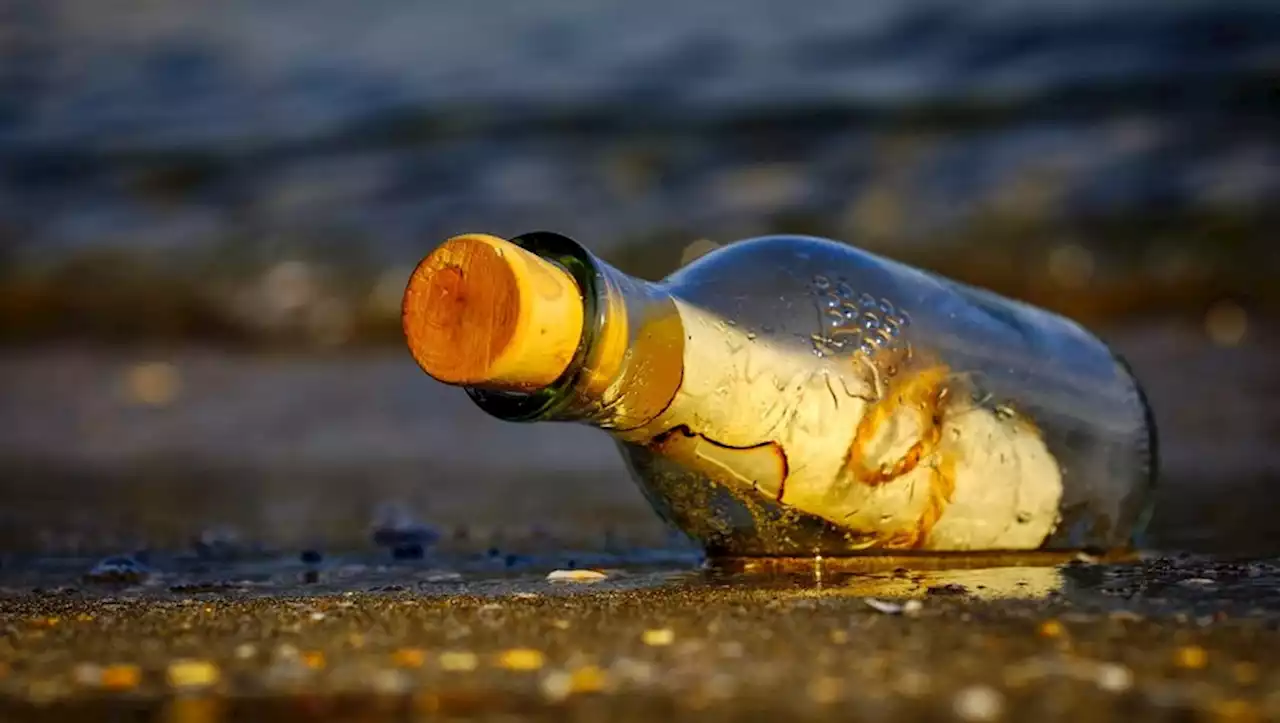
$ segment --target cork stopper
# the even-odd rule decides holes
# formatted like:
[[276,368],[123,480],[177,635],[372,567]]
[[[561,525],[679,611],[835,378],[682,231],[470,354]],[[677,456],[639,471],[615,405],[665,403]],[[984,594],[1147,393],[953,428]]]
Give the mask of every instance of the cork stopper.
[[429,375],[444,383],[508,391],[530,391],[550,385],[566,370],[579,344],[584,322],[582,292],[565,270],[506,240],[486,234],[467,234],[450,238],[419,263],[408,283],[403,300],[402,323],[409,349],[419,366]]

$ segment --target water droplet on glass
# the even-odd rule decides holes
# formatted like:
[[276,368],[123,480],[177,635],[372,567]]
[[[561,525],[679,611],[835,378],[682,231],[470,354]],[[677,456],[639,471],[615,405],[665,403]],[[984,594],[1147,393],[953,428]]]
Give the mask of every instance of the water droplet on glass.
[[761,332],[765,334],[771,334],[775,331],[772,325],[765,324],[761,326]]
[[827,296],[824,300],[823,304],[825,308],[830,309],[835,309],[840,305],[840,301],[836,297]]
[[731,319],[729,319],[724,322],[730,326],[736,326],[736,321]]
[[818,334],[811,334],[810,339],[815,356],[824,357],[826,352],[829,351],[830,340]]
[[848,283],[841,281],[837,287],[837,292],[842,298],[851,299],[854,295],[854,291]]
[[756,339],[757,335],[755,332],[747,332],[746,337],[748,340],[753,341]]
[[868,312],[863,314],[861,322],[861,326],[866,330],[871,331],[879,328],[880,324],[878,317],[874,313]]
[[959,440],[962,435],[960,428],[951,428],[951,435],[954,440]]
[[845,322],[844,318],[840,316],[828,316],[828,325],[832,328],[839,328],[843,326]]
[[882,298],[879,302],[879,307],[882,312],[887,315],[891,315],[895,313],[895,308],[889,300]]
[[1004,405],[998,405],[994,410],[997,418],[1003,421],[1007,421],[1013,418],[1015,414],[1014,410],[1010,406]]
[[911,317],[905,310],[899,309],[896,315],[898,322],[901,327],[908,327],[911,323]]
[[1025,524],[1031,522],[1033,515],[1029,512],[1023,511],[1018,513],[1016,517],[1016,521],[1020,524]]
[[813,283],[816,288],[824,291],[830,288],[831,284],[829,279],[823,275],[814,276]]
[[845,303],[841,306],[840,311],[844,318],[848,320],[855,320],[859,310],[857,306],[850,303]]
[[891,514],[881,514],[879,521],[882,523],[886,523],[891,522],[895,517]]
[[874,354],[877,349],[876,344],[869,338],[864,338],[859,345],[859,350],[868,355]]

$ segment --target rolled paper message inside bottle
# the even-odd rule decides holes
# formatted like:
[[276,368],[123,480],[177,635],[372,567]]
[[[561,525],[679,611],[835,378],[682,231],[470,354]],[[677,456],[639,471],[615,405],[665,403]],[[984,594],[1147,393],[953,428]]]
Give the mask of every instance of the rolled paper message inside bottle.
[[1146,397],[1125,363],[1098,338],[1069,319],[828,239],[788,235],[748,239],[716,247],[657,283],[623,274],[566,236],[534,232],[508,240],[474,233],[449,239],[424,259],[410,278],[404,301],[404,329],[409,348],[425,373],[461,388],[487,413],[510,422],[562,421],[596,426],[612,434],[632,475],[658,514],[718,556],[862,556],[890,551],[973,552],[1128,548],[1143,527],[1157,468],[1155,431]]

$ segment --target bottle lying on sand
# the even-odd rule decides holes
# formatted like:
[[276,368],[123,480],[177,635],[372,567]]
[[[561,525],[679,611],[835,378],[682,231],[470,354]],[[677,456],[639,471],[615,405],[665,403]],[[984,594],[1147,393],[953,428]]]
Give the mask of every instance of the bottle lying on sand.
[[885,553],[1131,550],[1145,520],[1156,468],[1155,431],[1147,399],[1126,364],[1098,338],[1067,319],[826,238],[771,236],[738,241],[709,252],[655,284],[620,272],[568,237],[539,231],[508,240],[476,233],[450,238],[423,259],[408,281],[403,303],[404,334],[418,366],[439,382],[461,387],[488,415],[515,422],[556,421],[592,425],[610,434],[655,512],[716,556],[828,557]]

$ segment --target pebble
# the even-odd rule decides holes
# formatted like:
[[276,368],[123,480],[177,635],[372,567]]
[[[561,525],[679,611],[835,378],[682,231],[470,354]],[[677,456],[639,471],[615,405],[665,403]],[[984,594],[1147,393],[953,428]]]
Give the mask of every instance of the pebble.
[[220,678],[220,672],[217,666],[209,661],[199,660],[178,660],[169,665],[166,672],[166,678],[171,686],[177,688],[187,688],[208,687],[217,684]]
[[315,669],[319,669],[325,667],[326,661],[324,654],[319,651],[310,651],[302,655],[303,662],[308,668]]
[[454,672],[466,672],[475,670],[478,665],[478,658],[474,653],[467,651],[448,651],[441,654],[439,658],[439,665],[444,670]]
[[102,677],[102,667],[91,663],[81,663],[74,666],[72,672],[72,678],[78,685],[95,687],[100,685]]
[[674,631],[669,628],[664,628],[660,629],[648,629],[643,632],[642,637],[644,644],[651,646],[669,646],[674,640]]
[[1175,663],[1178,667],[1188,669],[1200,669],[1206,666],[1208,659],[1208,654],[1202,647],[1194,645],[1180,647],[1175,653]]
[[114,664],[103,669],[99,680],[101,687],[112,690],[129,690],[137,687],[141,679],[141,671],[136,665],[128,664]]
[[150,571],[147,567],[131,556],[111,556],[98,561],[84,576],[86,581],[95,582],[128,584],[137,584],[146,580],[150,575]]
[[176,366],[168,362],[159,361],[135,364],[125,371],[124,388],[126,398],[130,403],[144,406],[159,407],[167,406],[177,398],[181,389],[181,376]]
[[441,538],[440,531],[428,524],[416,520],[410,510],[394,505],[386,505],[379,510],[373,526],[373,541],[376,546],[392,549],[393,559],[417,559],[423,557],[427,549],[433,547]]
[[560,671],[554,671],[543,677],[540,687],[545,697],[553,701],[561,701],[573,695],[598,692],[604,689],[608,680],[605,672],[595,666],[585,666],[572,672]]
[[1046,620],[1039,625],[1038,630],[1039,635],[1043,637],[1054,638],[1060,637],[1064,632],[1064,628],[1062,624],[1056,620]]
[[997,690],[987,685],[974,685],[965,688],[958,692],[953,700],[953,709],[956,716],[965,721],[982,722],[998,720],[1002,715],[1004,708],[1004,695]]
[[564,671],[556,671],[549,674],[542,679],[540,687],[545,697],[553,701],[560,701],[572,695],[572,676]]
[[380,670],[373,674],[370,681],[372,687],[377,691],[383,694],[390,695],[397,695],[402,693],[410,687],[405,677],[401,672],[393,670]]
[[517,648],[504,651],[498,656],[498,665],[509,670],[528,671],[540,669],[544,663],[544,656],[540,651],[526,648]]
[[1103,663],[1098,667],[1096,675],[1096,683],[1100,689],[1114,693],[1120,693],[1126,691],[1132,687],[1134,680],[1134,676],[1131,670],[1123,665],[1112,663]]
[[548,574],[546,580],[553,582],[568,582],[591,583],[604,580],[608,577],[605,573],[594,570],[555,570]]
[[880,612],[887,614],[911,614],[917,612],[923,608],[923,604],[918,600],[909,600],[901,604],[879,600],[874,598],[867,598],[863,600],[866,604]]
[[392,659],[397,666],[407,668],[417,668],[422,666],[425,661],[425,651],[415,648],[403,648],[395,651],[392,655]]
[[587,665],[575,670],[571,677],[571,691],[576,694],[596,692],[603,690],[608,682],[605,672],[595,665]]

